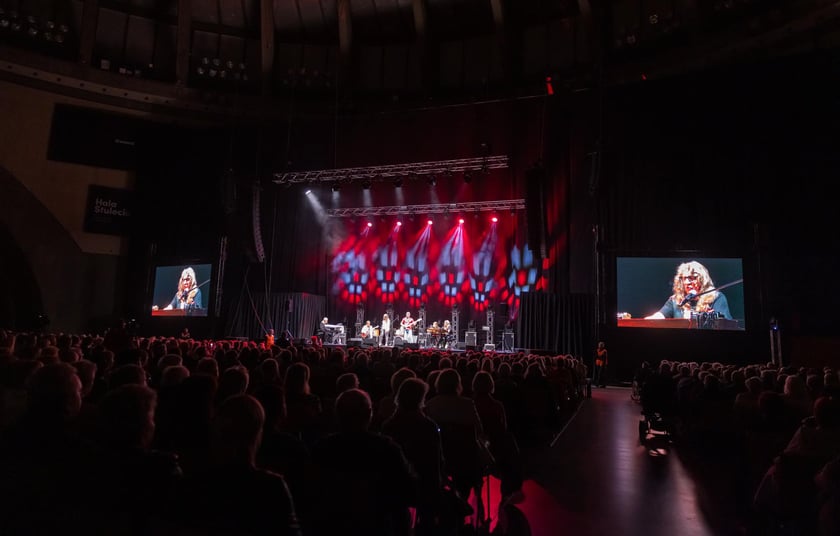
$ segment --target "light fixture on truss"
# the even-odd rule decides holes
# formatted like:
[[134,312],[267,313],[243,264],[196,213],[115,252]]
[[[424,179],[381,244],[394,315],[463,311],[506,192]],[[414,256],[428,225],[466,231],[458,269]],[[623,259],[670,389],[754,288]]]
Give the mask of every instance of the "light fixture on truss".
[[422,214],[435,214],[493,212],[525,210],[526,204],[524,199],[486,201],[455,203],[448,203],[421,205],[411,205],[339,208],[325,210],[327,216],[339,218],[367,217],[401,215]]
[[276,173],[273,180],[276,184],[285,185],[320,182],[333,182],[343,179],[346,183],[361,182],[366,183],[386,181],[394,181],[400,178],[415,180],[422,178],[430,182],[435,181],[437,176],[449,177],[458,172],[470,177],[473,172],[486,172],[492,169],[505,169],[509,168],[507,155],[498,155],[473,158],[469,158],[402,164],[334,169]]

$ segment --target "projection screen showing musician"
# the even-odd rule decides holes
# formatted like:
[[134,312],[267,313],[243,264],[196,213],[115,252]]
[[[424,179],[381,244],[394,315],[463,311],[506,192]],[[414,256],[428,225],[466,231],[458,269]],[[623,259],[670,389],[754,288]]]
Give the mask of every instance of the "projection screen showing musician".
[[616,257],[617,326],[621,327],[708,329],[713,330],[745,330],[745,308],[742,259],[738,258],[682,258],[660,257]]
[[212,268],[212,264],[193,264],[189,265],[161,266],[156,267],[151,312],[152,316],[195,316],[200,317],[207,316]]

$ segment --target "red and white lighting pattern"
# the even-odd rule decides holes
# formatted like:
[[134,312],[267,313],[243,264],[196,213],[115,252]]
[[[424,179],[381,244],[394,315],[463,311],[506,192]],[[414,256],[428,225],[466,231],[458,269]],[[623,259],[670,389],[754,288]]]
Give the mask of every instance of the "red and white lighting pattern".
[[[461,223],[457,218],[450,226],[445,236],[435,235],[441,226],[423,222],[398,226],[395,221],[388,225],[390,231],[386,237],[377,232],[378,224],[371,228],[367,222],[363,223],[364,232],[352,232],[334,252],[331,267],[333,279],[332,292],[342,302],[349,304],[364,304],[371,300],[382,303],[406,304],[413,309],[433,302],[444,306],[465,305],[478,312],[485,311],[492,303],[507,302],[514,316],[522,293],[546,288],[542,274],[547,268],[547,259],[540,265],[527,244],[516,245],[515,229],[507,229],[496,222]],[[487,227],[471,234],[479,224]],[[477,235],[481,237],[471,243],[471,235]]]

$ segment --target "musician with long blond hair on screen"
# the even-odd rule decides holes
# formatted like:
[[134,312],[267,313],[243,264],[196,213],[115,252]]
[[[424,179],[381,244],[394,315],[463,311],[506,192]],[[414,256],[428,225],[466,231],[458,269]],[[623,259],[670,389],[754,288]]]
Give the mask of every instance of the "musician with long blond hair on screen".
[[[168,310],[179,309],[183,310],[202,309],[202,298],[201,291],[196,280],[196,275],[193,267],[186,267],[181,273],[177,286],[176,292],[171,302],[162,310]],[[157,304],[152,307],[154,311],[159,310]]]
[[708,270],[704,265],[696,261],[691,261],[680,264],[677,268],[672,287],[672,294],[661,308],[655,313],[644,318],[649,319],[680,318],[691,318],[691,313],[714,313],[718,318],[732,319],[727,298],[723,293],[717,290]]

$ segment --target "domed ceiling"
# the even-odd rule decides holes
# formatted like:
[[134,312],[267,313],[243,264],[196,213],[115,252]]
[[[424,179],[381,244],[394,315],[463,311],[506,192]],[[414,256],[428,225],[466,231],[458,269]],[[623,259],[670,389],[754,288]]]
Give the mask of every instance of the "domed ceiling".
[[96,82],[87,88],[125,88],[124,94],[106,89],[99,91],[117,98],[152,101],[176,106],[198,101],[225,105],[225,95],[241,95],[263,103],[291,92],[304,97],[365,99],[388,102],[496,98],[592,88],[595,80],[618,83],[704,68],[709,65],[834,46],[837,41],[838,4],[825,1],[739,0],[306,0],[0,0],[0,60],[7,62],[2,77],[68,86],[68,80]]

